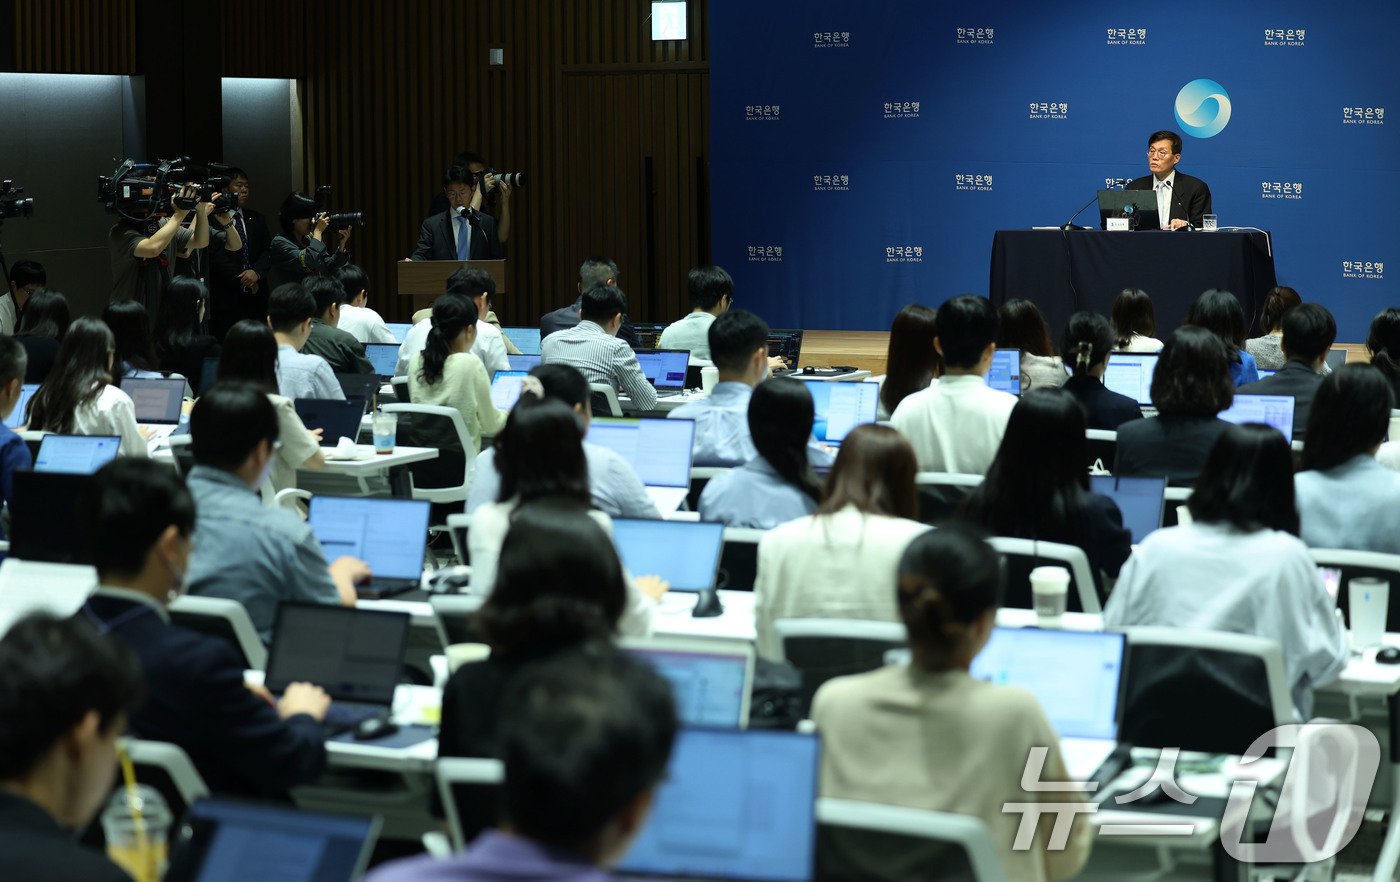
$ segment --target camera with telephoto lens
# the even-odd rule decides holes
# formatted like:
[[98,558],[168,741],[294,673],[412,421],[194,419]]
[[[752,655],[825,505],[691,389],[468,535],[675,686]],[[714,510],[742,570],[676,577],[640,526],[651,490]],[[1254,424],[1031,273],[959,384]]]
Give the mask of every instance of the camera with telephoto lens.
[[19,198],[25,188],[15,185],[13,180],[0,180],[0,220],[8,218],[27,218],[33,216],[34,202],[32,198]]
[[513,188],[522,187],[524,183],[524,172],[498,172],[493,169],[487,168],[478,177],[479,180],[488,174],[492,175],[498,182],[503,182]]
[[[196,165],[188,156],[169,160],[160,160],[154,163],[138,163],[128,158],[109,176],[98,176],[98,199],[108,211],[131,221],[144,221],[171,215],[172,196],[176,208],[185,211],[193,210],[201,200],[215,202],[218,211],[227,211],[237,207],[237,195],[220,192],[229,184],[229,176],[214,173],[223,166]],[[186,184],[195,186],[196,196],[176,196]]]
[[315,187],[313,199],[317,213],[325,213],[327,217],[327,227],[332,230],[338,230],[353,227],[363,227],[364,223],[362,211],[335,212],[330,212],[328,206],[331,188],[328,184]]

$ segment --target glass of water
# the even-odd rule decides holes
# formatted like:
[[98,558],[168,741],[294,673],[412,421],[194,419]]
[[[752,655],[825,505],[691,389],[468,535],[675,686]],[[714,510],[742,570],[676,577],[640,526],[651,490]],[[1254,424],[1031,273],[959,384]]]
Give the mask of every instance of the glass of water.
[[1218,228],[1218,215],[1214,214],[1203,214],[1202,231],[1216,231]]

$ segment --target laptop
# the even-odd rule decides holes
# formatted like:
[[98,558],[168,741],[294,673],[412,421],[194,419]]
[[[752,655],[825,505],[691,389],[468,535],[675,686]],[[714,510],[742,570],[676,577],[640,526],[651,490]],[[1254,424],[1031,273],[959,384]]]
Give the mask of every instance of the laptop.
[[22,385],[19,399],[13,411],[4,421],[5,425],[12,430],[18,430],[21,426],[25,425],[28,402],[39,388],[39,384],[31,384],[27,383]]
[[785,371],[795,371],[799,366],[803,334],[802,329],[770,329],[767,340],[770,357],[781,357],[787,365]]
[[502,327],[502,334],[524,355],[539,355],[541,351],[541,333],[539,328],[513,327]]
[[669,325],[652,323],[633,323],[628,324],[639,340],[637,351],[657,348],[661,335]]
[[412,617],[406,613],[350,608],[331,604],[282,602],[278,607],[266,668],[265,685],[272,694],[280,696],[292,682],[308,682],[321,686],[334,701],[323,724],[330,735],[348,731],[366,719],[389,715],[404,660]]
[[505,411],[511,410],[520,396],[522,382],[529,375],[527,371],[519,370],[497,371],[491,381],[491,399],[497,409]]
[[694,420],[680,419],[642,418],[638,419],[596,419],[591,422],[585,441],[609,448],[619,454],[631,465],[661,513],[675,511],[689,494],[695,430]]
[[153,445],[168,441],[170,434],[179,426],[186,383],[183,378],[142,379],[128,378],[122,380],[120,388],[133,400],[136,421],[151,434],[147,442]]
[[216,383],[219,363],[219,357],[211,357],[203,359],[199,379],[199,386],[193,391],[200,393],[206,391]]
[[1232,406],[1219,414],[1219,418],[1235,424],[1250,423],[1263,423],[1279,430],[1289,442],[1293,439],[1294,417],[1296,401],[1294,397],[1289,395],[1273,395],[1235,394]]
[[34,460],[33,470],[37,472],[54,472],[91,475],[119,454],[121,440],[119,436],[94,436],[47,434],[42,437],[37,455]]
[[1093,492],[1113,499],[1121,512],[1124,526],[1131,532],[1133,545],[1141,543],[1146,536],[1162,526],[1164,507],[1166,479],[1157,477],[1133,477],[1106,475],[1090,475],[1090,488]]
[[815,438],[832,446],[839,446],[852,429],[859,425],[876,422],[879,400],[880,384],[872,382],[833,382],[817,380],[803,380],[813,399],[815,414],[812,433]]
[[402,344],[412,327],[412,323],[386,323],[386,327],[398,343]]
[[656,390],[660,398],[677,395],[684,391],[687,371],[689,365],[690,353],[686,350],[637,349],[633,352],[647,380]]
[[382,344],[370,343],[365,345],[365,355],[373,367],[376,375],[383,379],[389,379],[395,375],[399,357],[400,344]]
[[657,791],[650,817],[617,869],[624,876],[765,882],[808,882],[814,873],[815,808],[818,786],[820,740],[813,734],[785,731],[685,728],[678,733],[666,776]]
[[656,576],[666,581],[672,591],[695,593],[714,589],[722,550],[724,524],[717,522],[614,518],[613,523],[613,540],[624,567],[634,576]]
[[1259,369],[1257,371],[1259,379],[1265,379],[1272,376],[1278,372],[1275,370]]
[[94,479],[92,475],[57,472],[18,471],[11,475],[10,520],[10,556],[23,560],[56,563],[92,564],[92,560],[79,501]]
[[237,879],[257,879],[263,882],[352,882],[363,876],[380,833],[382,819],[377,815],[337,815],[279,805],[204,798],[190,805],[185,820],[186,836],[175,844],[165,882],[226,882]]
[[1325,358],[1325,364],[1335,372],[1347,362],[1347,350],[1343,348],[1330,348]]
[[1101,229],[1108,230],[1108,218],[1113,217],[1133,217],[1137,219],[1132,229],[1143,230],[1158,230],[1161,226],[1160,215],[1155,191],[1147,190],[1103,189],[1098,191],[1098,201]]
[[1098,632],[996,627],[987,645],[972,662],[970,674],[977,679],[1025,688],[1035,696],[1061,739],[1060,745],[1071,781],[1090,781],[1117,744],[1125,700],[1126,635],[1120,632]]
[[365,412],[372,412],[375,407],[382,381],[376,374],[336,373],[335,376],[341,387],[346,399],[359,399],[367,403]]
[[618,642],[625,650],[645,660],[668,680],[671,685],[682,725],[733,728],[747,728],[754,667],[754,651],[751,644],[739,641],[670,637],[624,638]]
[[510,371],[522,371],[527,372],[542,363],[542,357],[538,354],[524,354],[520,355],[508,354],[507,359]]
[[1020,397],[1021,385],[1020,349],[995,349],[993,356],[992,363],[986,378],[989,387]]
[[1153,376],[1159,356],[1157,353],[1136,353],[1115,351],[1110,353],[1103,380],[1106,387],[1111,391],[1127,396],[1141,405],[1151,406],[1150,390]]
[[347,438],[354,442],[358,441],[362,419],[365,414],[365,400],[361,398],[347,398],[346,400],[326,399],[296,399],[293,406],[307,430],[322,429],[321,445],[335,447],[340,438]]
[[361,497],[313,496],[309,503],[308,522],[329,561],[348,555],[367,562],[372,574],[372,582],[357,586],[357,593],[363,598],[380,598],[416,589],[420,586],[423,572],[431,503],[424,500]]

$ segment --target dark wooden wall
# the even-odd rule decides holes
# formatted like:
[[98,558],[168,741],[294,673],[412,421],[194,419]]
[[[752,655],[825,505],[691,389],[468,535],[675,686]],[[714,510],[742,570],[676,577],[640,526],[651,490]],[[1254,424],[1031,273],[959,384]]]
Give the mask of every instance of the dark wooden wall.
[[[501,171],[524,171],[530,180],[513,200],[514,227],[506,252],[512,266],[512,292],[498,305],[505,321],[524,324],[572,299],[576,267],[585,256],[600,254],[617,259],[635,320],[668,321],[685,311],[685,272],[709,258],[707,201],[708,105],[707,0],[689,0],[689,41],[652,43],[646,0],[342,0],[332,3],[297,0],[199,0],[222,5],[222,76],[295,78],[301,85],[307,187],[329,183],[338,209],[363,209],[369,225],[352,239],[352,256],[370,272],[383,310],[398,318],[407,312],[392,296],[395,261],[409,253],[442,173],[455,151],[474,147]],[[14,11],[13,69],[36,72],[140,74],[149,36],[137,34],[141,4],[167,0],[0,0]],[[503,66],[488,65],[490,48],[504,50]]]

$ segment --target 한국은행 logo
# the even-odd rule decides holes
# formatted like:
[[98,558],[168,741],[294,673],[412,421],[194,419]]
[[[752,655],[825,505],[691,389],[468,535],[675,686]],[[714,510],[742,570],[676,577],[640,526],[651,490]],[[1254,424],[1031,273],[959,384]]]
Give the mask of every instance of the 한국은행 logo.
[[1385,124],[1385,107],[1344,107],[1342,124],[1347,125],[1358,125],[1377,126]]
[[745,121],[776,121],[780,120],[780,105],[746,105],[745,110]]
[[1145,45],[1147,41],[1147,28],[1107,28],[1107,38],[1106,45]]
[[1029,119],[1049,119],[1064,120],[1068,118],[1068,102],[1029,102]]
[[850,32],[840,31],[821,32],[813,32],[813,47],[817,49],[840,48],[850,48]]
[[1300,47],[1305,45],[1306,28],[1265,28],[1264,33],[1264,46],[1281,47],[1285,46]]
[[961,191],[982,191],[989,192],[993,190],[993,176],[989,174],[955,174],[955,189]]
[[1342,274],[1344,278],[1361,279],[1383,280],[1385,261],[1342,261]]
[[850,190],[850,180],[849,175],[837,174],[813,174],[813,189],[817,192],[845,192]]
[[1230,121],[1232,108],[1229,96],[1220,84],[1210,79],[1196,79],[1183,86],[1176,96],[1174,107],[1176,120],[1186,133],[1198,138],[1210,138],[1220,133]]
[[768,245],[751,245],[747,248],[748,262],[782,262],[782,246]]
[[995,28],[956,28],[956,43],[963,45],[989,45],[994,43]]
[[1105,189],[1125,189],[1127,185],[1133,179],[1125,178],[1105,178]]
[[883,118],[888,119],[919,119],[921,101],[894,101],[883,103]]
[[895,246],[887,246],[885,250],[885,258],[887,263],[922,263],[924,248],[920,245],[899,245]]
[[1303,183],[1286,181],[1261,181],[1261,198],[1266,199],[1301,200],[1303,191]]

